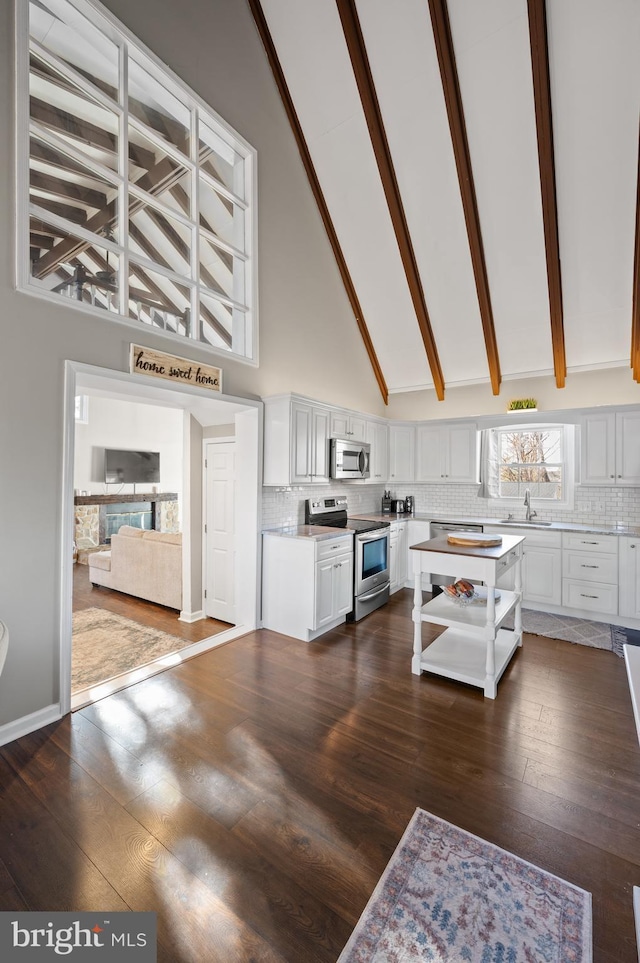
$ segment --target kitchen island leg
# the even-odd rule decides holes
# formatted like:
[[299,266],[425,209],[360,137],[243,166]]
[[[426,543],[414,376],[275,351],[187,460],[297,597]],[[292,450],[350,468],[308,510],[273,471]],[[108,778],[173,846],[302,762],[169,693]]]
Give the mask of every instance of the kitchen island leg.
[[414,642],[412,664],[412,674],[421,675],[422,637],[422,576],[419,568],[414,573],[414,604],[412,612],[412,617],[414,624]]
[[484,689],[484,696],[487,698],[495,699],[497,694],[497,690],[495,656],[495,586],[492,585],[487,587],[487,616],[485,630],[487,639],[486,660],[486,670]]

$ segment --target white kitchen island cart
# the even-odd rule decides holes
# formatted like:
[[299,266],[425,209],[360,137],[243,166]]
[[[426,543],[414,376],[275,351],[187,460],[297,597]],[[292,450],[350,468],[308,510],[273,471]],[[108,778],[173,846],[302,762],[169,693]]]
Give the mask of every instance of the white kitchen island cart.
[[[497,684],[517,647],[522,644],[522,547],[525,537],[504,535],[500,544],[491,546],[450,544],[445,534],[410,547],[414,574],[414,643],[412,673],[420,675],[424,670],[483,689],[486,698],[496,699]],[[463,606],[442,593],[423,604],[422,575],[433,570],[445,575],[484,583],[486,602],[477,599]],[[423,650],[422,645],[422,622],[447,626],[446,631]],[[498,579],[515,565],[515,586],[513,591],[495,590]],[[514,611],[514,631],[501,627],[508,614]]]

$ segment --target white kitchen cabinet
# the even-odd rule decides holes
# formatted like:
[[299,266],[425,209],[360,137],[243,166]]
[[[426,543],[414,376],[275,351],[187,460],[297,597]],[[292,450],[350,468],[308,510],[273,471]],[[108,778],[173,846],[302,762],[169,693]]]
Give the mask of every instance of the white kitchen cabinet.
[[595,535],[563,532],[563,582],[562,605],[568,608],[581,609],[585,614],[598,613],[604,615],[618,615],[618,538],[614,535]]
[[466,484],[477,482],[478,478],[477,451],[477,427],[475,423],[462,421],[443,424],[421,424],[416,427],[416,481],[432,483]]
[[582,418],[581,473],[581,484],[605,486],[640,486],[640,411],[619,411],[588,414]]
[[365,483],[372,484],[382,484],[386,482],[389,472],[389,427],[385,422],[367,421],[366,440],[371,445],[370,460],[370,476]]
[[407,579],[408,569],[408,521],[395,521],[390,524],[390,592],[392,593],[404,587]]
[[294,484],[320,484],[329,482],[330,474],[329,430],[330,424],[330,413],[328,408],[313,405],[289,396],[281,396],[277,398],[265,400],[264,423],[264,473],[263,484],[267,486],[288,486]]
[[330,416],[330,436],[355,441],[366,441],[367,427],[367,420],[364,416],[340,409],[331,409]]
[[413,425],[398,425],[392,424],[389,428],[389,479],[391,483],[411,482],[415,480],[415,429]]
[[[524,537],[522,566],[523,601],[543,604],[562,605],[562,533],[558,531],[546,531],[538,529],[500,528],[499,526],[485,525],[483,529],[485,533],[507,536],[516,535]],[[498,580],[498,587],[513,590],[514,571],[509,571]]]
[[[413,577],[411,558],[411,546],[427,541],[431,538],[431,525],[430,521],[420,519],[410,518],[406,520],[407,530],[407,548],[406,557],[407,575],[405,581],[405,586],[413,585],[412,577]],[[431,591],[430,573],[422,573],[422,587],[423,591]]]
[[626,618],[640,620],[640,538],[635,537],[619,536],[618,540],[619,548],[619,615]]
[[330,629],[344,622],[353,605],[353,532],[346,533],[321,539],[289,536],[274,532],[264,532],[263,541],[262,621],[265,628],[306,641],[311,641]]

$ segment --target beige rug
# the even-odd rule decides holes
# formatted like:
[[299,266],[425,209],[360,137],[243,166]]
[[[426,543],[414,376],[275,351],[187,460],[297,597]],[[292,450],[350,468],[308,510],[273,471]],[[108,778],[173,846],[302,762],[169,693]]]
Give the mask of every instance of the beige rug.
[[90,608],[73,613],[72,692],[100,683],[183,648],[192,643],[100,608]]

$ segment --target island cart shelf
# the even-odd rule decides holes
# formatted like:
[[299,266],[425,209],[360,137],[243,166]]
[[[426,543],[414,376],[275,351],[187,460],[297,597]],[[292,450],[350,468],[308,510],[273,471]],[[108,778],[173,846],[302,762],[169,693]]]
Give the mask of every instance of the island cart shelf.
[[[523,536],[503,536],[501,544],[493,546],[466,546],[449,544],[446,534],[411,546],[414,577],[414,651],[411,671],[418,675],[426,671],[482,688],[486,698],[495,699],[497,692],[497,684],[516,649],[522,645],[522,554]],[[457,578],[463,578],[485,583],[487,596],[486,604],[475,601],[461,606],[442,593],[423,604],[422,575],[433,571]],[[422,645],[422,621],[447,626],[447,630],[423,650]],[[515,565],[515,591],[500,590],[497,601],[495,587],[498,579]],[[514,611],[514,631],[500,627],[511,611]]]

